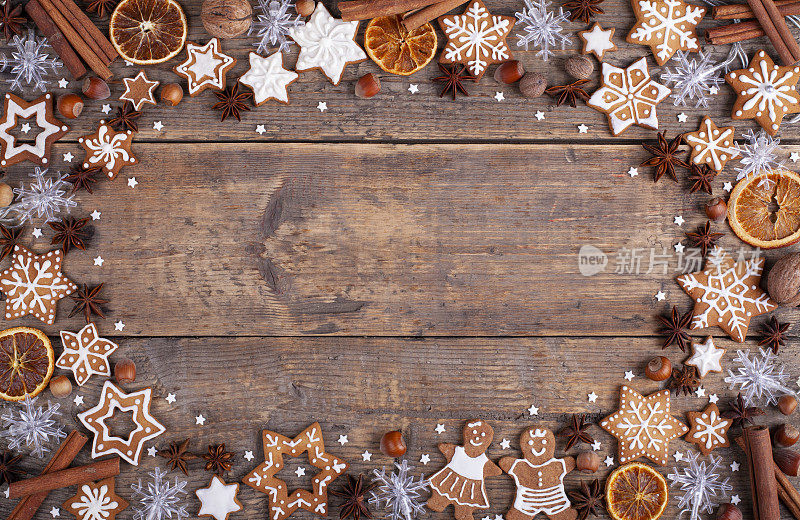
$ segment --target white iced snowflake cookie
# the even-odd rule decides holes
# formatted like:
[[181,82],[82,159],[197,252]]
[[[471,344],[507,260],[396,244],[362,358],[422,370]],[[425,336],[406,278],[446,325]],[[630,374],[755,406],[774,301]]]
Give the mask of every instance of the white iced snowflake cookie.
[[696,27],[706,12],[705,8],[688,4],[680,0],[630,0],[637,22],[627,36],[627,42],[649,46],[658,65],[664,65],[678,50],[691,51],[699,51],[699,45],[696,33]]
[[283,68],[283,54],[279,51],[267,57],[262,57],[252,51],[249,55],[250,69],[239,79],[240,83],[250,87],[254,93],[254,102],[256,106],[260,106],[268,100],[273,99],[288,104],[289,102],[287,87],[300,76],[295,72]]
[[111,376],[108,356],[117,349],[118,345],[104,338],[99,337],[97,329],[94,323],[89,323],[77,333],[66,331],[59,331],[64,349],[55,366],[72,371],[78,386],[84,385],[93,374],[107,377]]
[[727,162],[731,159],[739,156],[734,139],[734,127],[725,127],[719,128],[709,117],[704,117],[697,131],[684,134],[684,141],[691,147],[690,158],[692,163],[699,166],[705,164],[717,172],[721,172]]
[[594,54],[598,61],[602,61],[606,52],[615,51],[617,47],[612,40],[612,38],[615,32],[615,28],[604,30],[599,23],[594,23],[593,27],[589,30],[580,31],[578,34],[583,43],[582,54]]

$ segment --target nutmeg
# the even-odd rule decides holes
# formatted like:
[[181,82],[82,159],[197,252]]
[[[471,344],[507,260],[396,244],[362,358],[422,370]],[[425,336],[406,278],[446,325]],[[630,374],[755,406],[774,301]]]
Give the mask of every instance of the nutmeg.
[[773,442],[780,447],[790,447],[797,443],[800,438],[800,431],[793,425],[784,423],[777,428],[773,434]]
[[364,99],[373,97],[381,91],[381,85],[380,78],[373,73],[368,73],[363,76],[356,82],[355,89],[355,95],[360,98]]
[[520,80],[525,73],[523,65],[517,60],[510,60],[500,64],[495,70],[494,74],[494,78],[498,83],[511,84]]
[[773,451],[773,458],[775,463],[782,472],[789,476],[797,477],[800,469],[800,453],[787,448],[775,448]]
[[723,222],[727,216],[727,205],[724,199],[720,197],[715,197],[710,199],[706,202],[705,211],[708,218],[716,222]]
[[180,84],[174,83],[169,83],[162,87],[160,96],[162,101],[168,106],[175,106],[181,102],[184,94],[183,90]]
[[390,431],[383,435],[380,442],[380,451],[386,455],[395,458],[400,457],[406,453],[407,447],[402,435],[401,431]]
[[592,74],[594,69],[594,65],[591,59],[584,55],[573,55],[567,59],[564,66],[567,73],[574,78],[579,80],[584,79],[588,79]]
[[719,507],[716,519],[719,520],[743,520],[743,515],[740,509],[735,505],[730,503],[726,503]]
[[579,454],[576,460],[576,468],[583,473],[595,473],[599,468],[600,462],[600,458],[594,451],[587,451]]
[[121,384],[127,384],[135,382],[136,376],[136,367],[134,362],[129,359],[123,359],[115,364],[114,369],[114,376],[117,382]]
[[250,28],[252,15],[252,8],[248,0],[204,0],[201,9],[201,20],[206,31],[212,36],[224,39],[233,38],[242,34]]
[[658,356],[651,359],[648,363],[645,369],[645,376],[654,381],[663,381],[670,377],[672,373],[672,363],[666,356]]
[[767,277],[767,288],[770,298],[782,305],[791,306],[795,306],[800,305],[800,252],[794,252],[780,258],[773,266],[770,270]]
[[545,77],[541,74],[537,72],[527,72],[522,78],[519,85],[520,91],[523,96],[527,98],[536,98],[541,96],[547,87],[547,82]]
[[68,377],[64,375],[59,375],[54,377],[50,380],[49,387],[52,395],[57,398],[61,398],[66,397],[70,395],[72,391],[72,385]]
[[316,5],[315,0],[297,0],[295,3],[295,9],[297,13],[301,16],[306,17],[311,15],[315,9]]
[[57,109],[62,116],[68,119],[75,119],[80,115],[84,107],[84,103],[78,94],[70,93],[69,94],[65,94],[59,97],[57,101]]
[[792,414],[795,410],[797,406],[797,398],[793,395],[784,395],[778,400],[777,407],[782,414],[787,416]]
[[14,196],[12,187],[6,183],[0,183],[0,207],[6,207],[10,205],[13,201]]
[[84,79],[81,90],[82,92],[87,98],[95,100],[101,100],[109,98],[111,94],[109,86],[105,81],[98,77],[91,76]]

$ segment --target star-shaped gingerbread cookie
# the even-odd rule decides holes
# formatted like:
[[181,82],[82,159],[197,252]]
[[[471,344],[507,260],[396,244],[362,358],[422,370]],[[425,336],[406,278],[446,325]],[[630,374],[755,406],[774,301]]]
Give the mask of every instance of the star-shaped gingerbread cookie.
[[580,31],[578,34],[583,43],[582,54],[593,54],[598,60],[602,62],[605,53],[618,49],[612,39],[615,32],[615,28],[604,30],[599,23],[595,22],[591,30]]
[[715,404],[711,403],[704,410],[697,412],[688,412],[687,415],[689,419],[690,429],[685,438],[686,441],[696,445],[703,455],[708,455],[710,452],[719,447],[729,447],[729,441],[726,433],[732,425],[734,421],[722,417],[718,408]]
[[118,132],[103,120],[101,120],[97,129],[94,133],[79,138],[78,142],[84,149],[86,153],[83,163],[84,168],[99,167],[112,179],[116,177],[119,172],[124,166],[136,164],[137,160],[132,151],[133,132],[129,130]]
[[[4,97],[3,115],[0,121],[0,166],[6,167],[27,160],[43,167],[49,163],[50,151],[52,144],[68,132],[69,128],[54,117],[52,94],[48,93],[31,102],[27,102],[11,93],[6,93]],[[34,124],[39,130],[35,135],[33,143],[20,143],[12,130],[27,132],[17,128],[21,120],[26,120],[34,117]]]
[[[262,433],[263,447],[265,461],[243,478],[244,484],[269,495],[269,520],[284,520],[299,508],[324,516],[327,515],[327,491],[333,481],[347,470],[348,464],[342,460],[326,452],[323,441],[321,428],[318,423],[314,423],[293,439],[265,429]],[[320,470],[311,480],[313,490],[298,489],[289,494],[287,483],[275,475],[284,467],[283,459],[284,455],[297,457],[307,452],[309,463]]]
[[15,319],[31,314],[48,324],[53,324],[58,301],[77,290],[77,286],[62,273],[61,268],[63,254],[61,250],[50,251],[41,255],[37,255],[20,245],[15,245],[11,266],[0,274],[0,289],[6,297],[6,319]]
[[56,362],[56,366],[63,369],[71,370],[78,385],[82,386],[94,374],[108,377],[111,375],[108,357],[117,349],[118,345],[104,338],[99,337],[97,329],[94,323],[89,323],[77,333],[62,330],[60,334],[64,350]]
[[724,127],[720,128],[707,116],[702,120],[698,130],[684,134],[684,140],[690,147],[690,161],[697,166],[706,165],[717,172],[721,172],[724,167],[729,160],[738,156],[739,152],[736,148],[734,138],[734,127]]
[[679,50],[696,52],[700,49],[696,31],[696,27],[707,10],[703,7],[695,6],[679,0],[630,0],[637,21],[627,36],[627,42],[649,46],[658,65],[663,65]]
[[76,494],[61,505],[79,520],[115,520],[117,514],[127,508],[129,503],[115,493],[115,478],[111,477],[100,481],[80,485]]
[[[166,429],[150,414],[151,395],[151,388],[146,388],[142,390],[126,394],[108,380],[103,387],[100,400],[97,405],[79,414],[78,417],[87,429],[94,433],[92,452],[93,458],[108,454],[115,453],[133,465],[138,465],[139,458],[145,442],[162,434]],[[133,412],[132,420],[136,427],[126,438],[113,435],[106,421],[113,416],[117,410],[124,412]]]
[[507,37],[516,21],[514,17],[492,15],[481,0],[471,0],[463,14],[459,15],[446,15],[438,18],[438,22],[448,41],[439,58],[439,63],[457,63],[465,65],[472,75],[479,79],[483,76],[490,64],[503,62],[511,59],[511,53],[506,41]]
[[125,101],[130,101],[137,112],[145,104],[157,105],[154,95],[154,90],[161,83],[157,81],[150,81],[141,69],[138,74],[133,78],[123,78],[124,84],[126,89],[119,99]]
[[186,45],[187,59],[174,68],[174,72],[188,81],[188,89],[190,96],[194,97],[208,88],[224,90],[226,85],[226,74],[237,63],[234,58],[221,52],[218,38],[213,38],[204,45],[199,45],[190,41]]
[[709,254],[704,270],[677,277],[677,283],[695,300],[691,329],[719,326],[735,341],[743,343],[752,318],[774,310],[777,306],[760,287],[760,282],[765,258],[753,258],[739,262],[734,262],[733,258],[720,248],[716,246]]
[[643,456],[660,465],[665,465],[668,460],[668,446],[670,441],[683,435],[688,431],[687,427],[670,414],[670,391],[667,389],[645,396],[626,386],[622,386],[619,410],[601,421],[600,426],[618,439],[618,457],[620,463],[626,463]]

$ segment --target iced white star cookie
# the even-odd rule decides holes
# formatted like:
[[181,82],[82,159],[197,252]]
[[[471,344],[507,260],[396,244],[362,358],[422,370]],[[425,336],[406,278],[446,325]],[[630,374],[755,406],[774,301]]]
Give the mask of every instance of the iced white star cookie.
[[175,73],[187,79],[189,94],[193,97],[209,88],[224,90],[226,85],[226,74],[235,65],[236,60],[220,51],[220,44],[218,38],[213,38],[203,46],[190,42],[186,44],[187,59],[182,63],[174,68]]
[[703,378],[710,372],[722,372],[722,368],[720,362],[726,351],[721,348],[717,348],[714,343],[713,339],[710,335],[704,343],[692,343],[692,356],[684,363],[687,365],[696,366],[699,377]]
[[249,56],[250,68],[240,79],[240,83],[248,86],[254,91],[254,101],[256,106],[260,106],[268,100],[273,99],[288,104],[289,102],[287,87],[300,76],[295,72],[287,70],[283,67],[283,54],[279,51],[267,57],[262,57],[252,51]]
[[598,61],[602,61],[605,53],[618,49],[612,40],[615,31],[615,27],[605,30],[599,24],[595,22],[591,30],[585,30],[578,33],[583,43],[582,54],[594,54]]

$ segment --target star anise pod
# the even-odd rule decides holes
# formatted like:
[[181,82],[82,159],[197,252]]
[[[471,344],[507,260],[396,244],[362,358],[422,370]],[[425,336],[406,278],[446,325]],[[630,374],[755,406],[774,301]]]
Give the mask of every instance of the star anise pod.
[[717,173],[707,165],[704,164],[699,166],[692,164],[690,166],[690,172],[689,180],[694,181],[690,189],[690,193],[694,193],[701,190],[706,193],[712,194],[712,190],[711,183],[717,175]]
[[774,353],[777,354],[780,347],[784,345],[786,340],[786,333],[790,327],[790,323],[780,323],[776,317],[772,316],[770,320],[763,325],[762,330],[763,334],[758,344],[759,346],[771,348]]
[[679,151],[678,149],[682,141],[683,136],[680,134],[670,141],[665,140],[665,131],[658,133],[658,144],[654,146],[648,143],[643,143],[642,147],[654,156],[640,164],[643,166],[655,166],[654,182],[657,182],[665,173],[677,182],[675,171],[676,166],[688,167],[688,164],[678,156]]
[[52,245],[60,244],[59,245],[65,255],[73,248],[84,250],[86,249],[85,241],[88,240],[88,231],[84,229],[89,221],[88,217],[81,219],[76,219],[73,217],[64,217],[61,221],[48,223],[55,233],[51,240]]
[[23,230],[23,227],[13,228],[7,228],[6,226],[0,225],[0,261],[1,261],[11,254],[19,241]]
[[568,493],[572,505],[578,512],[577,520],[585,520],[590,514],[594,517],[598,516],[604,510],[604,501],[605,493],[598,479],[596,479],[590,483],[586,481],[581,481],[579,489]]
[[92,195],[92,186],[96,181],[95,176],[101,171],[101,167],[94,166],[86,167],[81,164],[71,168],[70,172],[65,179],[68,182],[72,184],[72,193],[75,193],[81,189],[83,189]]
[[565,451],[570,449],[579,442],[584,442],[591,445],[594,441],[593,437],[586,431],[591,424],[585,422],[585,414],[580,415],[576,414],[573,414],[569,425],[559,432],[559,436],[565,437],[567,441]]
[[569,11],[570,15],[569,19],[572,21],[580,20],[588,24],[593,19],[596,14],[603,14],[604,10],[598,6],[605,0],[570,0],[562,4],[564,10]]
[[696,367],[684,365],[682,368],[673,367],[672,376],[668,384],[670,389],[674,390],[676,395],[685,394],[683,395],[688,395],[696,390],[699,386],[699,380],[697,376],[697,372]]
[[360,473],[356,479],[350,474],[347,474],[348,482],[344,484],[340,490],[329,490],[331,495],[343,498],[339,516],[341,520],[351,518],[354,520],[359,520],[363,517],[368,519],[373,517],[366,499],[367,493],[377,486],[379,482],[374,482],[365,485],[364,480],[364,475]]
[[15,455],[11,452],[7,450],[3,450],[0,454],[0,481],[9,484],[16,479],[16,476],[21,475],[22,471],[18,467],[18,463],[22,456],[20,455]]
[[1,23],[5,38],[7,42],[11,39],[13,35],[21,35],[24,24],[27,22],[27,18],[22,14],[22,5],[18,5],[14,8],[11,0],[6,0],[3,7]]
[[452,93],[452,99],[455,100],[458,92],[468,97],[470,95],[464,86],[464,81],[477,81],[476,77],[467,73],[466,67],[462,64],[458,64],[446,65],[439,63],[438,66],[443,75],[434,78],[433,81],[445,83],[440,93],[440,98],[448,93]]
[[666,337],[661,349],[664,349],[675,343],[684,353],[691,342],[691,338],[686,330],[689,326],[693,316],[691,311],[683,315],[678,311],[677,307],[673,306],[670,315],[657,317],[663,326],[658,332]]
[[125,131],[138,132],[138,125],[137,121],[143,112],[134,110],[133,104],[127,101],[122,106],[117,106],[117,115],[113,118],[109,120],[109,124],[118,131]]
[[747,407],[740,392],[730,406],[732,408],[721,413],[722,417],[733,420],[733,426],[740,426],[744,427],[747,424],[753,424],[753,417],[764,415],[766,413],[761,408],[755,407]]
[[101,18],[104,18],[110,13],[114,10],[119,0],[91,0],[86,6],[87,11],[96,15]]
[[225,444],[224,443],[213,446],[209,446],[207,453],[200,456],[206,461],[205,468],[206,471],[211,471],[220,477],[225,472],[230,471],[232,464],[231,460],[233,459],[234,453],[225,451]]
[[158,456],[167,459],[167,465],[170,470],[180,469],[188,477],[188,472],[187,465],[188,461],[199,458],[196,455],[188,451],[188,448],[190,440],[188,438],[180,443],[174,442],[170,444],[169,448],[157,452]]
[[711,222],[707,221],[705,224],[698,227],[696,232],[687,232],[686,236],[694,247],[700,247],[702,256],[706,256],[708,249],[714,246],[719,239],[725,234],[723,233],[711,232]]
[[548,94],[556,98],[556,106],[561,106],[562,104],[567,103],[572,107],[576,107],[576,103],[579,98],[586,102],[589,98],[589,96],[581,86],[588,82],[588,79],[581,79],[569,84],[549,87],[544,91]]
[[238,83],[228,87],[224,90],[219,90],[213,91],[219,101],[211,107],[214,109],[222,111],[221,118],[222,122],[229,116],[235,117],[237,121],[241,121],[241,111],[250,111],[250,107],[244,102],[253,97],[252,92],[239,92],[239,84]]
[[75,303],[68,317],[71,317],[82,312],[88,325],[92,315],[96,315],[102,318],[105,318],[101,306],[109,301],[98,297],[104,283],[102,283],[94,287],[90,287],[85,284],[70,296]]

